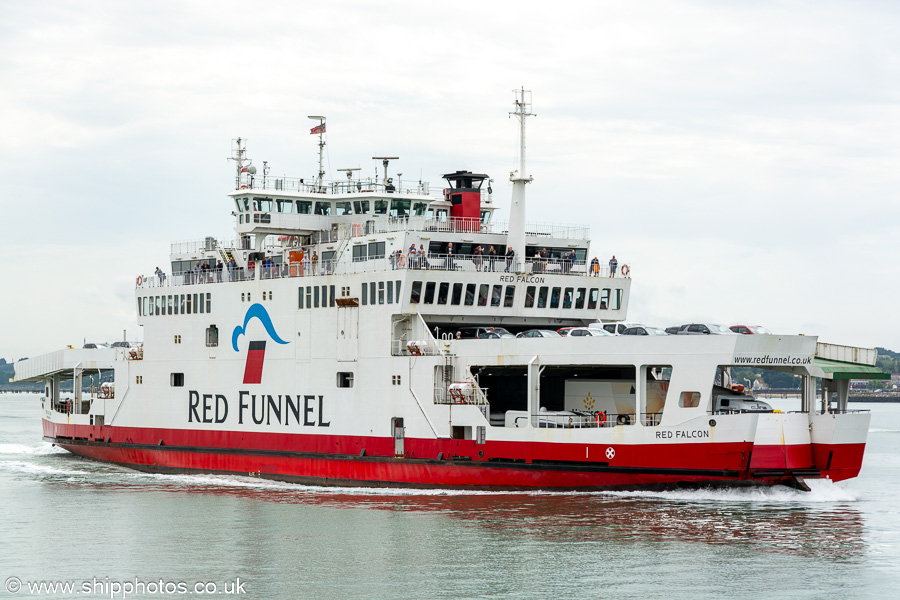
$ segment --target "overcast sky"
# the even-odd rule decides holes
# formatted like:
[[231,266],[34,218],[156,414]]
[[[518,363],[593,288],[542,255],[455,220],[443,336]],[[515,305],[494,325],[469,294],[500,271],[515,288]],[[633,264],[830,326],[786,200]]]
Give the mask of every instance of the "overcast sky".
[[140,338],[132,300],[135,275],[168,266],[169,243],[211,236],[232,239],[230,140],[243,135],[255,164],[268,160],[274,174],[310,178],[317,171],[311,113],[328,117],[327,177],[339,178],[338,168],[357,167],[374,174],[373,155],[394,154],[391,173],[438,183],[442,174],[463,168],[491,174],[501,221],[509,218],[508,172],[516,167],[516,121],[509,118],[515,88],[532,89],[534,118],[528,121],[528,222],[588,223],[592,229],[592,254],[630,264],[634,281],[629,318],[664,327],[696,320],[763,325],[778,333],[817,335],[825,342],[899,349],[897,252],[900,235],[900,3],[885,1],[732,2],[722,1],[459,2],[165,2],[28,2],[0,0],[0,206],[2,275],[0,357],[18,359],[92,341]]

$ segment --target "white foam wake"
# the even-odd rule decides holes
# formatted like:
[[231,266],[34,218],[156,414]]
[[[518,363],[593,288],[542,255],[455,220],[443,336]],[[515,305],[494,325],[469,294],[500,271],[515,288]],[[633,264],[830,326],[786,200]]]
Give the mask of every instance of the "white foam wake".
[[606,495],[674,501],[754,503],[759,504],[831,504],[845,502],[855,502],[859,500],[859,495],[856,491],[835,483],[829,480],[805,480],[811,489],[810,493],[782,486],[738,488],[681,490],[657,492],[600,492]]
[[0,444],[0,455],[38,455],[61,454],[68,453],[63,449],[48,443],[44,443],[37,446],[30,446],[22,444]]

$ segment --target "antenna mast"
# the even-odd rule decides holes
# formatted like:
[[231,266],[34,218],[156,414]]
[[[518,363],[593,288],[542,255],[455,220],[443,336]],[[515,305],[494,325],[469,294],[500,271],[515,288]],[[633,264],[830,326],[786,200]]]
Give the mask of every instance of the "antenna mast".
[[326,129],[324,116],[308,116],[309,119],[318,120],[320,124],[311,129],[310,133],[314,135],[318,133],[319,139],[318,143],[319,149],[319,155],[318,162],[319,168],[316,182],[317,192],[324,192],[323,185],[324,176],[323,159],[323,154],[325,145],[324,136]]
[[252,184],[252,177],[256,172],[256,168],[251,165],[252,161],[246,158],[247,149],[246,148],[246,141],[239,137],[233,140],[232,148],[233,156],[227,159],[235,161],[236,165],[236,185],[235,189],[241,189],[242,185],[241,182],[244,173],[247,173]]
[[519,169],[510,173],[510,180],[513,184],[508,237],[508,246],[512,247],[516,255],[515,264],[518,269],[525,257],[525,185],[534,179],[530,176],[525,176],[525,157],[526,153],[525,132],[525,120],[527,116],[536,116],[530,112],[531,106],[531,91],[526,91],[523,87],[513,92],[517,95],[514,103],[516,110],[508,114],[514,115],[519,119],[520,131],[520,162]]

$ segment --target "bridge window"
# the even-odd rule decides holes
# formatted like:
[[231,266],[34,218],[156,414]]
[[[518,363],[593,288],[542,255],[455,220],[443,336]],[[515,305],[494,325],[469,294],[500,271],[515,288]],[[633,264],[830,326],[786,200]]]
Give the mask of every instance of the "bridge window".
[[315,203],[315,214],[317,215],[330,216],[332,213],[332,209],[331,202],[324,202],[320,201]]
[[282,213],[293,213],[294,207],[294,200],[284,200],[280,199],[276,201],[277,212]]
[[391,201],[390,215],[393,217],[407,217],[409,216],[411,201],[403,199],[395,199]]
[[413,281],[411,289],[410,303],[419,303],[420,301],[422,282],[420,281]]
[[443,305],[447,303],[449,291],[449,282],[441,282],[439,287],[438,296],[438,303]]
[[352,209],[351,202],[347,201],[335,202],[335,215],[341,216],[342,215],[352,215],[353,213]]
[[610,310],[620,310],[623,296],[623,289],[612,289],[612,296],[610,306]]
[[354,209],[356,214],[366,214],[369,212],[370,202],[367,200],[360,201],[354,201]]
[[[604,288],[602,291],[600,298],[600,309],[608,309],[609,305],[610,293],[610,289]],[[592,294],[594,291],[592,289]]]
[[435,288],[436,287],[435,282],[427,282],[426,284],[424,300],[424,304],[433,304],[434,300],[434,296]]
[[421,202],[415,202],[413,205],[413,215],[418,216],[424,216],[427,208],[427,203]]
[[383,199],[374,200],[374,214],[387,214],[389,201]]
[[296,202],[297,214],[311,214],[312,202],[310,201],[306,201],[298,200]]
[[[599,289],[593,287],[590,291],[588,302],[588,309],[592,310],[597,308],[597,302]],[[601,308],[606,308],[605,304],[601,304]]]
[[576,295],[575,302],[575,309],[583,309],[584,305],[586,292],[586,288],[578,288]]
[[272,198],[262,198],[256,197],[253,199],[255,210],[262,212],[272,212],[273,202]]

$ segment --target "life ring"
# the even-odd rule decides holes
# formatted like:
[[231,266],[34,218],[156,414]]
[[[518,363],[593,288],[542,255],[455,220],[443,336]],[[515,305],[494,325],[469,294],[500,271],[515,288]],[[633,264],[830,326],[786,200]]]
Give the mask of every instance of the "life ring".
[[139,287],[141,286],[143,281],[142,276],[138,275],[140,276],[137,276],[136,281],[137,286]]
[[599,427],[601,427],[605,424],[607,417],[606,413],[604,411],[600,411],[596,413],[595,418],[596,422]]
[[397,263],[399,267],[405,267],[406,265],[406,257],[402,254],[400,254],[397,259]]
[[626,263],[622,268],[621,271],[622,276],[626,277],[629,275],[630,271],[629,267]]

